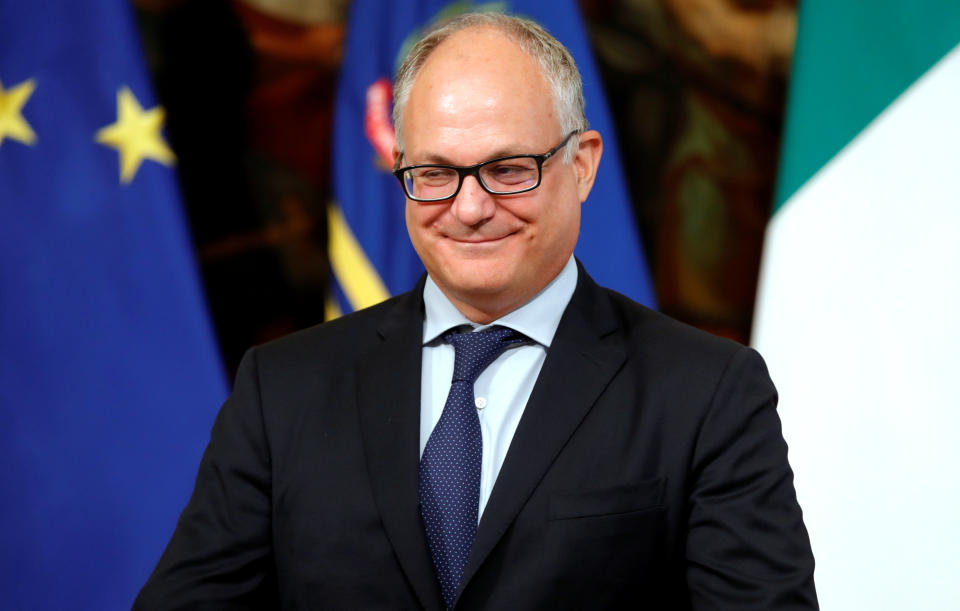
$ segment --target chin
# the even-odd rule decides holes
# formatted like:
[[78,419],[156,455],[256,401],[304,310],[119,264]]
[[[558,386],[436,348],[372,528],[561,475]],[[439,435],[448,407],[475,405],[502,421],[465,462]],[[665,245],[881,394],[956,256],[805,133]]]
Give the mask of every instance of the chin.
[[497,294],[507,289],[510,283],[510,274],[501,268],[483,269],[488,267],[481,262],[470,261],[447,269],[443,275],[445,284],[457,292],[475,294]]
[[436,274],[431,271],[431,275],[440,287],[453,294],[463,301],[472,301],[478,299],[494,298],[498,295],[508,294],[512,291],[516,291],[517,281],[516,266],[502,261],[478,259],[464,259],[452,264],[442,265]]

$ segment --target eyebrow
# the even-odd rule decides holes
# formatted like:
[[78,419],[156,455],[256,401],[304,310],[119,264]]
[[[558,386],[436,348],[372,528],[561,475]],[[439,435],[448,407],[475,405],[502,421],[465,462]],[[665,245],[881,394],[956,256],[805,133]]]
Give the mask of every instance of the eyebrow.
[[[520,152],[520,147],[510,148],[512,147],[505,147],[495,151],[489,156],[477,163],[482,163],[491,160],[499,158],[520,155],[530,155],[535,153],[524,152]],[[469,167],[467,166],[460,166],[454,163],[448,158],[439,154],[431,153],[424,156],[425,160],[414,165],[430,164],[451,165],[462,167]]]

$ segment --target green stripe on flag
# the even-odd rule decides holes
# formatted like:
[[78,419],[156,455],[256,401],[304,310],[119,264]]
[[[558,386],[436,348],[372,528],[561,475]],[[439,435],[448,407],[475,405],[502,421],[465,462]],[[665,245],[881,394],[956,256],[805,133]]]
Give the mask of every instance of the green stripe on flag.
[[852,2],[833,0],[805,0],[801,2],[800,23],[788,104],[788,113],[774,212],[795,192],[911,84],[960,42],[960,0],[883,0]]

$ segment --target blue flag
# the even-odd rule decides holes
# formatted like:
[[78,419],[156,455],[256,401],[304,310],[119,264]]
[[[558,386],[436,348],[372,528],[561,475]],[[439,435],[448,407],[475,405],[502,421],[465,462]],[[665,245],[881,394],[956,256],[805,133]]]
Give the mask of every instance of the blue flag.
[[0,3],[0,411],[0,606],[4,609],[128,609],[161,554],[184,504],[214,417],[226,390],[212,331],[209,326],[172,168],[175,160],[162,134],[163,113],[153,98],[128,0],[38,0]]
[[583,77],[588,120],[604,137],[604,153],[590,198],[582,207],[581,233],[576,253],[592,276],[601,284],[621,292],[644,304],[652,305],[655,299],[623,177],[615,134],[575,0],[512,0],[508,2],[473,3],[467,0],[416,0],[400,3],[382,0],[354,0],[335,109],[333,182],[335,199],[329,216],[331,264],[338,284],[339,308],[346,310],[359,309],[411,288],[424,269],[407,238],[404,219],[404,196],[390,169],[389,157],[393,144],[393,128],[390,121],[392,81],[404,54],[432,22],[472,10],[498,10],[538,21],[572,52]]

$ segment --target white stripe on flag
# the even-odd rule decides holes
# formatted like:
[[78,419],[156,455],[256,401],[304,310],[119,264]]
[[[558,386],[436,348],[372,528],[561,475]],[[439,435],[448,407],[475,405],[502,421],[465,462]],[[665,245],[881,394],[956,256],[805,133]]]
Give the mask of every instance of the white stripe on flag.
[[817,586],[824,609],[960,609],[956,578],[960,570],[960,446],[960,202],[960,46],[915,83],[788,201],[771,221],[761,278],[754,342],[766,358],[781,394],[781,413],[800,500],[817,560]]

